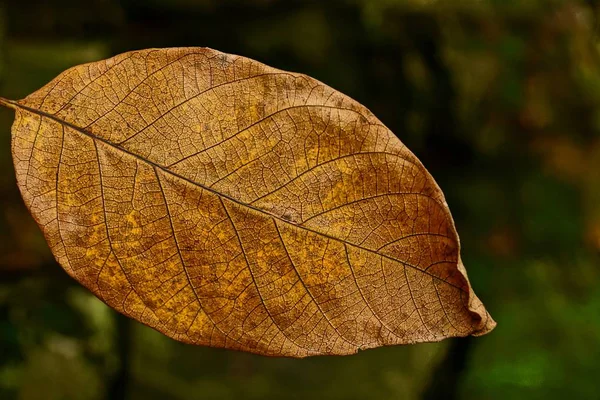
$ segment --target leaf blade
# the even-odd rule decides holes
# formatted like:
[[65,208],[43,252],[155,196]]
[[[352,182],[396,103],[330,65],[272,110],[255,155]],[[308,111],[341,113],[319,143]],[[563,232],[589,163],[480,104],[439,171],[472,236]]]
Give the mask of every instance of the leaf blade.
[[488,332],[495,324],[472,291],[459,256],[458,237],[441,191],[414,155],[363,106],[310,77],[276,70],[251,60],[206,49],[155,49],[126,53],[105,61],[74,67],[19,103],[13,132],[13,152],[19,185],[26,203],[43,230],[57,260],[72,275],[112,307],[181,341],[276,355],[354,354],[358,349]]

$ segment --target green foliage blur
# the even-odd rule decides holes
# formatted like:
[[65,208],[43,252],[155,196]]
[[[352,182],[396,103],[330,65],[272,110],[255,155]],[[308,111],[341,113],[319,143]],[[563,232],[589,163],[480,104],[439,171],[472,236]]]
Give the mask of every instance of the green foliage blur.
[[256,59],[278,68],[306,73],[355,98],[374,112],[426,165],[445,193],[461,237],[464,261],[475,290],[499,324],[495,331],[485,337],[447,340],[441,343],[373,349],[348,357],[322,357],[299,360],[274,358],[179,344],[146,327],[117,315],[67,276],[55,262],[34,222],[25,209],[16,186],[10,151],[11,110],[0,111],[0,399],[382,399],[600,399],[600,74],[599,1],[519,0],[332,0],[310,1],[278,0],[94,0],[82,1],[4,0],[0,5],[0,96],[21,99],[70,66],[148,47],[206,46]]

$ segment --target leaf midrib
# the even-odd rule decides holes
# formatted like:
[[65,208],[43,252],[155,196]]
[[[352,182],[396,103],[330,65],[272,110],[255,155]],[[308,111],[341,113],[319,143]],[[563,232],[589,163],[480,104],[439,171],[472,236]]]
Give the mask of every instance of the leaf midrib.
[[17,101],[5,100],[8,104],[39,116],[47,118],[72,129],[94,140],[97,140],[116,150],[129,155],[136,159],[148,164],[170,175],[185,181],[204,190],[212,193],[221,198],[225,198],[239,205],[276,219],[295,228],[311,232],[327,238],[362,250],[402,264],[431,277],[459,290],[464,293],[468,293],[464,289],[428,272],[417,266],[365,247],[355,244],[308,227],[298,225],[275,214],[236,199],[226,194],[220,192],[210,187],[194,181],[152,161],[117,145],[103,138],[96,136],[82,128],[46,112],[22,104]]

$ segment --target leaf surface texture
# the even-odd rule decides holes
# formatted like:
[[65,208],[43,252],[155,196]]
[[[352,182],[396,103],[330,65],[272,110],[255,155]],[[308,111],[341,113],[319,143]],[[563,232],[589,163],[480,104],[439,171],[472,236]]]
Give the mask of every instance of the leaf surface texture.
[[182,342],[248,351],[261,354],[300,357],[324,354],[348,354],[377,346],[441,340],[447,337],[485,334],[496,325],[470,287],[459,253],[459,240],[443,194],[419,160],[364,106],[318,81],[304,75],[278,70],[249,59],[201,47],[134,51],[67,70],[43,88],[12,105],[17,110],[13,131],[13,154],[18,183],[25,202],[42,229],[54,255],[67,272],[113,308]]

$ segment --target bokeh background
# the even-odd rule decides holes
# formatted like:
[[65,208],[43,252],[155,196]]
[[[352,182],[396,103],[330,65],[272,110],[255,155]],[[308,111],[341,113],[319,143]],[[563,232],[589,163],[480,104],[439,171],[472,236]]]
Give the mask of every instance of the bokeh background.
[[447,340],[441,343],[373,349],[348,357],[322,357],[299,360],[263,357],[231,351],[182,345],[115,313],[70,279],[54,260],[18,193],[10,153],[11,110],[0,110],[0,399],[101,399],[600,399],[600,106],[599,1],[505,0],[331,0],[309,1],[277,0],[89,0],[85,1],[5,0],[0,5],[0,96],[21,99],[70,66],[104,58],[132,49],[175,46],[206,46],[253,58],[276,67],[306,73],[353,97],[373,111],[424,163],[444,190],[462,240],[463,258],[475,289],[499,324],[495,331],[485,337]]

